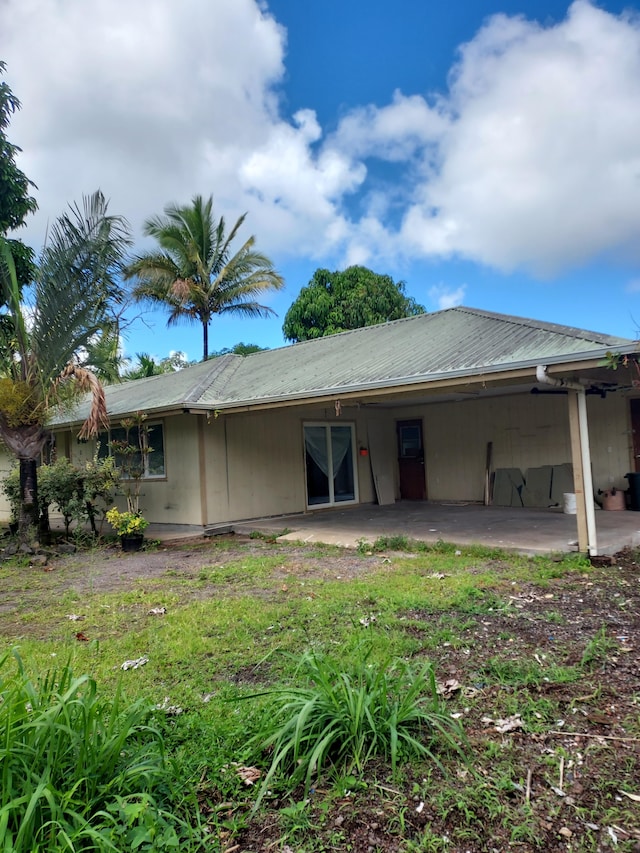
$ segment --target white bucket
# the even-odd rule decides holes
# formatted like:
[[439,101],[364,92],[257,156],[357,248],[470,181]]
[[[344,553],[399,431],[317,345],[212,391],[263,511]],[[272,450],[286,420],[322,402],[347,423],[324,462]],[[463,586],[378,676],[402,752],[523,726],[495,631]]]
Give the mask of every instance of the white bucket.
[[563,512],[566,514],[577,515],[576,494],[574,493],[564,493],[563,496],[564,503],[563,504]]

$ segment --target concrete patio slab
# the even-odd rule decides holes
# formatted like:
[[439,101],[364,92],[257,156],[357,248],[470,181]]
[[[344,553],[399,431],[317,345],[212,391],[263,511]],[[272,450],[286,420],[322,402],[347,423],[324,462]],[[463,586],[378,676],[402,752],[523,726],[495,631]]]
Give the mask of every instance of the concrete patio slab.
[[[577,550],[577,516],[568,515],[557,509],[508,508],[470,504],[403,501],[390,506],[367,505],[237,523],[233,525],[234,532],[247,534],[253,531],[276,533],[285,529],[287,533],[279,538],[284,541],[316,542],[354,548],[362,541],[373,542],[380,537],[397,536],[433,543],[439,540],[465,545],[477,544],[508,549],[530,554],[563,553]],[[597,554],[613,554],[627,546],[640,546],[640,512],[597,510]]]

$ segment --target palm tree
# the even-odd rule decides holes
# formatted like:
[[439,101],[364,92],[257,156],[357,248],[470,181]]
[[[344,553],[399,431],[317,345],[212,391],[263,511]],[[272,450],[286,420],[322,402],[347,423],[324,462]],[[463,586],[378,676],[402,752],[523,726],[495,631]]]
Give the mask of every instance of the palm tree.
[[133,292],[135,298],[160,304],[169,309],[168,326],[183,320],[202,323],[203,332],[203,361],[209,357],[208,332],[210,323],[215,314],[231,313],[265,317],[275,312],[254,300],[262,292],[281,289],[285,284],[268,257],[254,249],[255,239],[252,235],[234,254],[231,245],[244,221],[247,214],[241,216],[227,235],[224,217],[214,222],[212,197],[205,201],[202,196],[196,195],[189,206],[167,205],[164,216],[150,218],[144,225],[145,235],[155,238],[161,250],[141,255],[126,269],[125,277],[138,279]]
[[102,387],[94,374],[83,365],[81,358],[107,325],[110,304],[121,297],[116,276],[130,238],[123,218],[107,216],[107,204],[101,192],[84,199],[84,209],[74,206],[54,224],[38,265],[31,305],[22,300],[14,262],[8,242],[0,237],[0,294],[7,307],[0,324],[0,437],[6,446],[19,460],[21,491],[20,529],[23,534],[30,524],[38,525],[36,462],[48,437],[47,422],[60,406],[70,405],[81,394],[90,392],[92,403],[89,416],[80,430],[80,438],[91,437],[107,420],[106,404]]
[[148,353],[142,352],[136,353],[137,363],[123,374],[122,380],[128,381],[175,372],[182,369],[188,365],[185,355],[178,351],[158,360]]

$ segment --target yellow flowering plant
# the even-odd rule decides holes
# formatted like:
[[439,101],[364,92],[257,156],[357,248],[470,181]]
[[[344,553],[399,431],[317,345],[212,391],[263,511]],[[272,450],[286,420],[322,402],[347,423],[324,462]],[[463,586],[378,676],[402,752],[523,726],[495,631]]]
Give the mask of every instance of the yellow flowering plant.
[[149,523],[143,516],[138,513],[127,511],[121,512],[115,507],[106,512],[106,518],[119,536],[128,535],[142,534]]

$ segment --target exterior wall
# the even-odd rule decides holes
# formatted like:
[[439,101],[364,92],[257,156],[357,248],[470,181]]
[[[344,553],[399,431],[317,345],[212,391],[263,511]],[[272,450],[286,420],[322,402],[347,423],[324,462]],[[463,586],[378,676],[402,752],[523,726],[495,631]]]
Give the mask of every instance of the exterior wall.
[[[493,442],[493,467],[517,467],[525,472],[527,468],[571,461],[566,397],[562,395],[519,395],[397,408],[343,406],[339,418],[333,405],[221,415],[217,418],[186,414],[163,418],[166,478],[142,482],[141,506],[146,517],[155,523],[210,524],[306,511],[303,424],[308,421],[355,424],[357,448],[369,446],[368,425],[373,418],[382,434],[382,447],[393,463],[398,497],[395,421],[421,417],[423,421],[428,499],[482,501],[487,441]],[[613,393],[605,399],[592,395],[587,398],[594,488],[627,487],[624,474],[633,469],[628,397]],[[58,433],[58,445],[77,465],[93,457],[95,443],[79,443],[70,431]],[[356,454],[360,503],[375,502],[370,457]],[[0,480],[11,467],[12,457],[0,448]],[[8,521],[10,513],[8,503],[0,490],[0,521]],[[121,497],[115,502],[122,507],[125,500]]]
[[[177,415],[161,419],[164,431],[165,478],[143,479],[139,504],[145,517],[155,523],[202,524],[200,502],[200,474],[198,450],[197,415]],[[81,464],[92,457],[95,452],[95,442],[79,443],[74,439],[70,443],[70,459],[75,464]],[[125,508],[125,498],[119,495],[114,503],[121,509]]]
[[633,446],[630,419],[629,397],[619,393],[612,393],[604,399],[597,396],[587,396],[587,404],[594,488],[603,490],[614,487],[626,490],[629,484],[624,475],[635,470],[633,463]]
[[[551,394],[531,395],[527,394],[483,399],[473,399],[393,410],[392,436],[396,420],[422,417],[423,421],[428,499],[434,500],[458,500],[481,501],[483,497],[486,448],[488,442],[493,442],[493,468],[514,467],[526,472],[527,468],[572,462],[566,396]],[[630,465],[628,402],[621,394],[611,394],[606,399],[589,395],[587,401],[594,488],[626,487],[624,476]]]
[[[204,444],[206,463],[206,491],[207,523],[212,523],[304,512],[306,508],[305,473],[303,438],[303,424],[308,421],[327,421],[333,423],[354,423],[356,428],[356,447],[367,447],[367,418],[365,409],[344,406],[338,418],[333,407],[301,407],[297,409],[275,409],[262,412],[229,414],[210,419],[204,428]],[[369,458],[357,454],[359,502],[372,502],[374,497]]]
[[8,523],[11,517],[11,510],[7,499],[1,486],[2,482],[13,466],[15,458],[5,447],[0,445],[0,522]]

